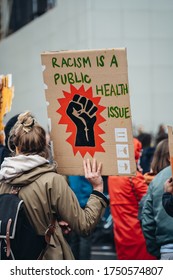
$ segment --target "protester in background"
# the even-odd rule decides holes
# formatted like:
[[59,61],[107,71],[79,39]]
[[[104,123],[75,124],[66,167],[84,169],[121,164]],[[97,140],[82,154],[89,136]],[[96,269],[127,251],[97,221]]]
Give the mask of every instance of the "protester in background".
[[[151,164],[151,168],[150,172],[145,173],[144,176],[146,183],[149,185],[156,175],[162,170],[166,167],[170,165],[170,157],[169,152],[168,139],[163,139],[165,140],[160,141],[156,147]],[[143,208],[145,201],[147,198],[147,194],[149,193],[146,193],[146,195],[144,195],[139,204],[139,210],[138,217],[141,223],[142,219],[142,214]]]
[[46,139],[46,132],[37,122],[30,112],[19,115],[17,122],[10,133],[10,139],[15,147],[16,156],[5,158],[0,171],[0,193],[10,193],[11,186],[16,187],[20,185],[19,197],[24,201],[28,217],[30,221],[39,235],[44,235],[47,228],[53,219],[55,223],[55,230],[53,236],[51,236],[50,243],[44,255],[44,259],[57,259],[61,260],[66,259],[74,259],[71,249],[64,237],[63,232],[57,220],[65,221],[73,231],[85,236],[89,235],[95,228],[108,204],[108,200],[103,193],[103,181],[101,175],[101,163],[98,164],[94,158],[91,166],[90,160],[84,160],[83,163],[85,176],[93,186],[93,190],[84,209],[81,208],[75,195],[68,185],[64,177],[56,173],[58,172],[55,164],[50,164],[48,160],[49,154]]
[[169,152],[168,139],[164,139],[157,144],[153,157],[150,167],[150,172],[145,173],[144,176],[146,183],[149,185],[150,182],[154,179],[155,175],[159,173],[161,170],[170,165],[170,157]]
[[[121,176],[108,176],[108,189],[110,197],[110,207],[114,225],[114,237],[117,256],[118,260],[151,260],[155,258],[148,253],[146,247],[145,240],[142,231],[140,223],[138,219],[138,206],[139,202],[146,192],[148,187],[146,183],[142,174],[137,169],[137,173],[135,177]],[[141,154],[142,144],[136,139],[134,139],[135,159],[137,164]]]
[[6,124],[4,129],[5,139],[5,146],[4,143],[1,143],[0,146],[0,168],[2,163],[3,162],[5,157],[7,157],[11,156],[11,152],[8,147],[8,143],[9,135],[10,131],[16,122],[19,115],[18,113],[17,115],[16,115],[9,119],[9,120]]
[[[70,231],[68,235],[66,235],[66,239],[68,242],[71,248],[73,253],[76,260],[87,260],[91,259],[92,255],[91,257],[92,246],[99,243],[103,244],[109,241],[110,245],[111,244],[113,243],[113,239],[111,233],[111,228],[109,229],[111,226],[110,215],[110,211],[109,207],[107,207],[104,214],[97,225],[92,234],[86,237],[84,237],[80,235],[73,231]],[[69,185],[75,193],[81,207],[82,208],[84,209],[88,200],[88,199],[92,192],[92,186],[84,176],[68,176],[67,179]],[[102,176],[104,185],[104,194],[108,199],[107,180],[107,176]],[[109,231],[110,229],[110,236],[108,236]],[[105,229],[104,226],[106,227],[107,226],[108,228]]]
[[149,133],[142,132],[138,135],[137,139],[142,143],[142,154],[140,158],[140,165],[142,169],[142,173],[145,174],[145,173],[150,171],[150,166],[153,156],[155,149],[154,145],[153,147],[152,144],[152,135]]
[[[91,256],[92,235],[90,235],[86,237],[84,237],[73,231],[68,234],[67,236],[67,240],[71,248],[73,253],[76,260],[89,260]],[[83,208],[84,209],[90,196],[92,192],[92,186],[84,176],[69,176],[67,177],[68,183],[69,185],[76,195],[77,198],[82,209]]]
[[168,166],[158,173],[152,181],[149,186],[148,192],[147,193],[147,197],[144,204],[142,214],[142,227],[143,231],[146,241],[148,251],[159,259],[173,259],[173,220],[165,211],[162,205],[163,187],[166,180],[171,177],[171,168],[172,167]]
[[[169,152],[168,139],[164,139],[157,144],[151,164],[151,172],[144,174],[145,179],[148,185],[150,184],[148,192],[140,203],[141,213],[140,220],[141,220],[144,233],[148,246],[148,250],[153,254],[160,258],[160,249],[156,249],[158,245],[156,246],[157,242],[153,247],[153,242],[156,242],[156,240],[153,241],[153,238],[158,238],[158,241],[161,245],[164,244],[164,239],[160,233],[161,240],[159,237],[159,230],[163,228],[162,223],[162,216],[166,213],[162,211],[161,198],[161,194],[162,190],[158,179],[152,183],[151,183],[157,174],[166,167],[170,165],[170,156]],[[156,237],[155,234],[149,236],[149,232],[153,230],[156,231]],[[168,250],[167,245],[161,249],[163,252]],[[155,201],[155,207],[152,206]],[[164,235],[166,236],[166,231],[164,231]],[[168,231],[168,235],[170,235],[169,230]],[[158,183],[158,189],[156,188]],[[152,190],[152,186],[155,188]],[[156,222],[154,221],[156,217]],[[146,202],[144,201],[149,200]]]
[[165,126],[162,124],[160,124],[158,128],[158,130],[156,134],[156,135],[155,139],[156,137],[155,144],[156,145],[161,141],[164,139],[168,138],[168,134],[167,134]]

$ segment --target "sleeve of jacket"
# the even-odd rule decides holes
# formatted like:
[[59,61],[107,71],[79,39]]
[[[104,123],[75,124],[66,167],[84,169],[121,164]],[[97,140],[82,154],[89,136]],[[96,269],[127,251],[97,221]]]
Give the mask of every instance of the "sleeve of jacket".
[[108,206],[108,201],[106,197],[102,193],[95,191],[93,191],[89,198],[85,208],[83,209],[81,208],[79,203],[75,194],[68,185],[66,181],[63,176],[57,174],[57,175],[54,179],[53,185],[50,190],[51,203],[53,212],[59,216],[61,220],[67,221],[72,230],[73,230],[79,234],[85,236],[90,234],[93,230],[99,221],[104,212],[105,208]]
[[168,215],[171,215],[169,216],[173,217],[173,195],[171,193],[167,192],[165,192],[162,197],[162,204],[164,208]]
[[152,183],[150,183],[149,187],[143,207],[142,212],[142,229],[146,242],[147,249],[149,253],[157,257],[158,259],[160,256],[160,250],[159,246],[157,246],[155,233],[156,227],[155,221],[154,218],[152,203]]

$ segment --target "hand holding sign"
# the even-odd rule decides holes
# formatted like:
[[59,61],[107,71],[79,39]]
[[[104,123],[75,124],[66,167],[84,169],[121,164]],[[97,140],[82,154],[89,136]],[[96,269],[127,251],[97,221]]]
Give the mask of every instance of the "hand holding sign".
[[94,125],[96,121],[96,114],[97,108],[92,101],[85,97],[77,94],[75,94],[72,101],[69,104],[67,110],[67,114],[75,124],[77,128],[77,132],[76,137],[75,146],[90,146],[94,147],[95,145],[94,132]]
[[92,185],[94,190],[101,192],[103,192],[103,180],[101,175],[102,163],[97,164],[97,162],[95,158],[94,157],[92,164],[89,159],[83,160],[83,165],[84,169],[85,177]]

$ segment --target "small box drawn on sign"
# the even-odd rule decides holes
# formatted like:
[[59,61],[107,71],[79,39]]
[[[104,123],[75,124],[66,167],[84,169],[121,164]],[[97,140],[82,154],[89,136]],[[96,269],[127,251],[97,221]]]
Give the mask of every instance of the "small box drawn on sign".
[[117,160],[118,168],[118,173],[121,174],[130,174],[130,161],[128,160]]
[[117,158],[129,158],[129,152],[128,145],[126,144],[116,144],[116,150]]
[[128,142],[127,131],[127,129],[125,128],[115,128],[115,138],[116,142]]

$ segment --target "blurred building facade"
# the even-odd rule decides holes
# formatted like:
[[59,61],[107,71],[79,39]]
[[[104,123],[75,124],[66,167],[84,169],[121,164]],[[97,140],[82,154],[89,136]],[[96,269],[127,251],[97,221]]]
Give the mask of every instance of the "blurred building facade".
[[43,15],[44,13],[56,6],[56,0],[25,0],[27,1],[19,0],[0,0],[0,15],[1,13],[0,22],[0,39],[6,38],[8,36],[21,28],[39,16]]
[[13,83],[15,87],[15,94],[11,111],[6,117],[7,121],[12,115],[25,110],[31,110],[45,127],[47,126],[47,114],[42,75],[42,70],[40,53],[44,51],[54,51],[76,49],[88,49],[119,48],[123,47],[127,48],[130,97],[133,126],[142,125],[145,130],[152,132],[157,129],[160,123],[169,125],[173,125],[173,120],[171,114],[173,97],[172,90],[173,62],[172,50],[173,48],[173,35],[171,27],[173,24],[173,0],[106,0],[58,0],[54,1],[38,0],[0,0],[0,74],[5,74],[12,73],[13,77]]

